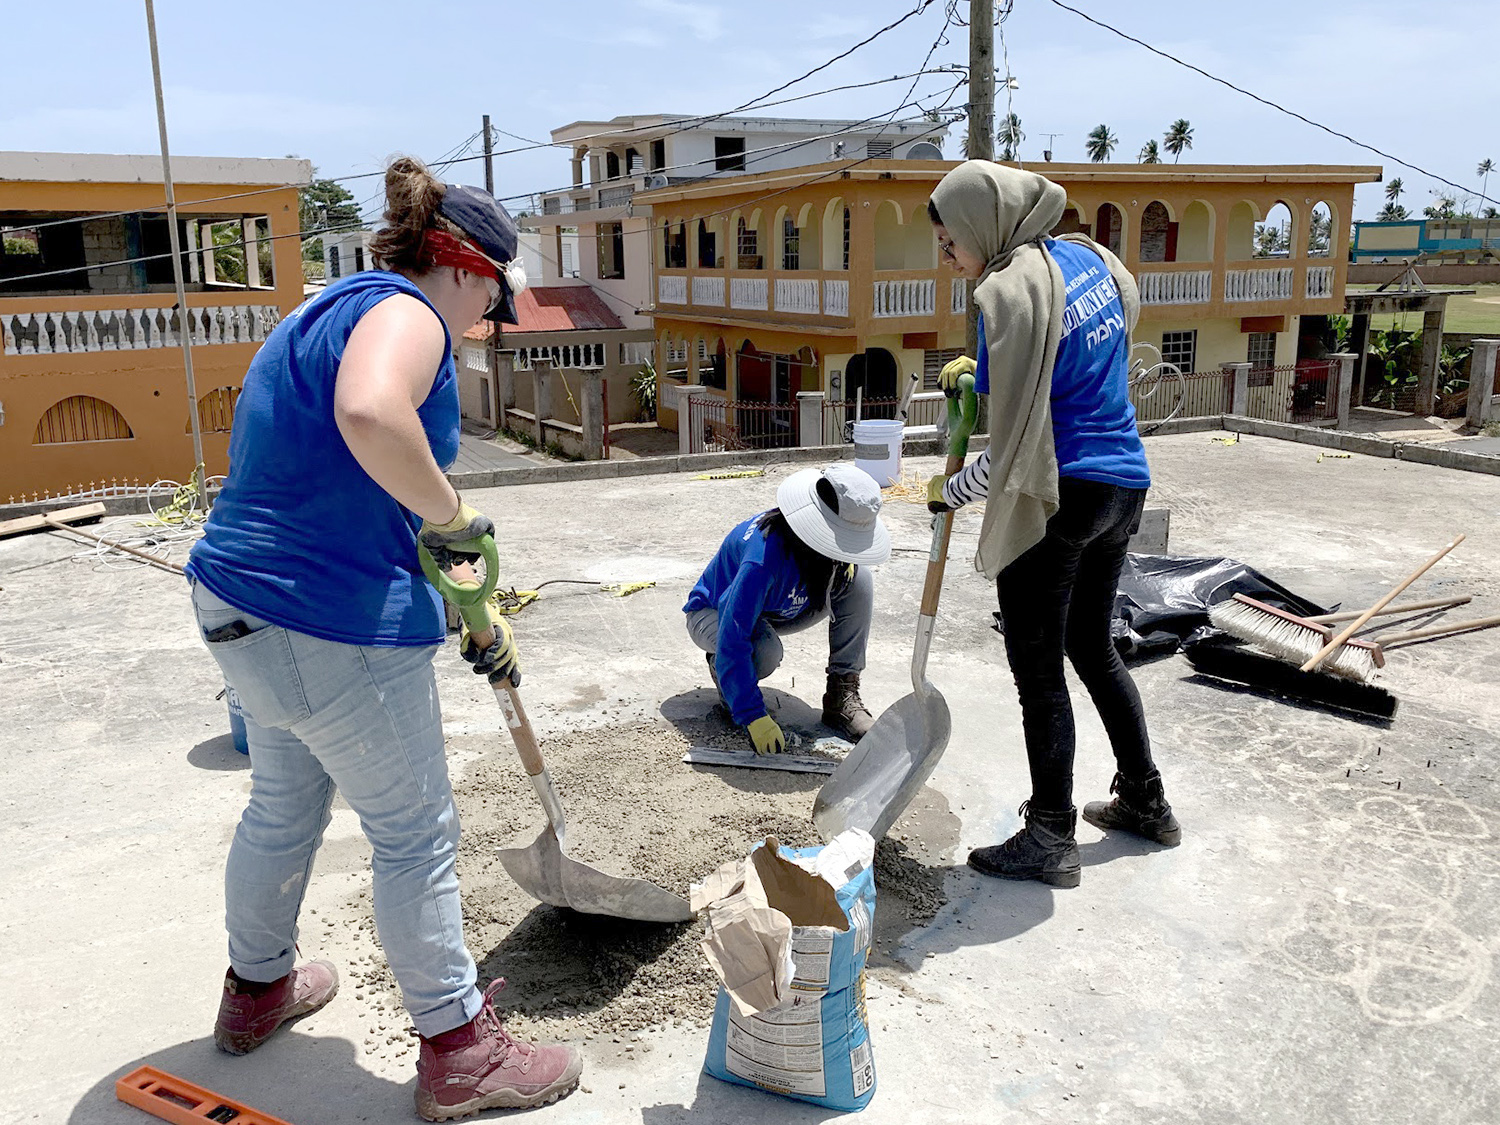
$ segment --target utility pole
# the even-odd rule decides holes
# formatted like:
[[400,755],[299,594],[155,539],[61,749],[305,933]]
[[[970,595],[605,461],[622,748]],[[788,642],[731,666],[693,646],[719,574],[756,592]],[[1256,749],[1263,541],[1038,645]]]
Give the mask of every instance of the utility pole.
[[203,511],[208,511],[202,438],[191,347],[191,331],[185,293],[173,178],[171,172],[168,139],[154,13],[153,0],[144,0],[152,67],[168,222],[169,243],[172,260],[179,333],[183,353],[189,410],[189,418],[198,488],[198,502]]
[[[994,93],[993,0],[970,0],[969,10],[970,54],[969,60],[968,143],[966,156],[970,159],[994,160]],[[973,282],[967,284],[966,317],[966,354],[977,358],[979,309],[974,298]],[[987,432],[987,399],[981,399],[976,432]]]
[[494,187],[492,139],[489,114],[485,114],[482,118],[483,148],[485,171],[485,187],[487,192],[493,196]]

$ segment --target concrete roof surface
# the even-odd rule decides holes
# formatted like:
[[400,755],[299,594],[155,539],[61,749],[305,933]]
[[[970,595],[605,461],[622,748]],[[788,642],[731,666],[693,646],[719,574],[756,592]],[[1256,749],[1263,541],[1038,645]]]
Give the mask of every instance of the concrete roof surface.
[[[1200,682],[1179,656],[1135,667],[1166,790],[1185,829],[1181,847],[1167,851],[1079,824],[1084,882],[1072,891],[986,879],[963,866],[967,850],[1008,837],[1029,790],[1018,706],[992,617],[994,590],[969,569],[979,514],[960,513],[928,675],[953,708],[954,736],[930,783],[950,806],[958,842],[943,862],[949,905],[872,962],[867,994],[879,1086],[863,1125],[971,1122],[1493,1122],[1500,1099],[1500,990],[1492,973],[1500,918],[1500,630],[1393,650],[1383,679],[1403,704],[1389,729]],[[245,761],[228,748],[219,674],[196,635],[183,582],[168,573],[65,561],[81,547],[59,533],[0,540],[0,844],[9,874],[0,885],[0,986],[3,1120],[73,1125],[137,1125],[146,1119],[113,1098],[114,1078],[148,1062],[294,1123],[413,1122],[414,1054],[366,1054],[367,1001],[348,988],[328,1008],[243,1059],[218,1054],[210,1039],[224,966],[222,882],[225,853],[250,785]],[[513,621],[527,671],[526,701],[541,738],[658,715],[663,701],[708,686],[678,611],[699,570],[730,525],[771,503],[789,465],[760,478],[711,481],[680,473],[474,491],[465,498],[501,523],[503,580],[526,588],[550,578],[655,578],[657,587],[620,600],[555,585]],[[1366,606],[1460,530],[1470,539],[1409,591],[1413,599],[1469,592],[1464,618],[1500,613],[1500,479],[1256,438],[1225,445],[1202,433],[1148,439],[1154,504],[1170,508],[1174,554],[1234,556],[1315,600]],[[700,1076],[707,1031],[682,1025],[645,1032],[631,1054],[601,1038],[584,1042],[584,1089],[534,1120],[642,1125],[826,1122],[831,1113]],[[929,537],[922,505],[890,501],[895,556],[876,573],[876,618],[863,697],[878,713],[908,691],[910,650]],[[338,910],[370,885],[367,849],[352,811],[338,803],[308,889],[306,910]],[[448,644],[435,665],[449,734],[498,731],[495,700]],[[1105,797],[1114,766],[1103,731],[1077,682],[1077,803]],[[787,639],[787,659],[768,685],[817,705],[825,658],[818,629]],[[329,957],[342,968],[379,951],[353,927],[302,939],[302,957]],[[455,777],[484,753],[515,761],[499,732],[491,749],[450,752]],[[133,517],[92,530],[129,532]]]

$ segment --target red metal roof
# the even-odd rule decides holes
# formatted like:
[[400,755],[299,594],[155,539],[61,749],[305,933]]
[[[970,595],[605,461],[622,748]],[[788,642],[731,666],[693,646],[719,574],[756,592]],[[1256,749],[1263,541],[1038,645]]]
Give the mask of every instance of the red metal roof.
[[516,302],[519,326],[502,325],[502,333],[519,333],[588,330],[624,329],[623,322],[611,311],[594,290],[586,286],[552,286],[528,288],[522,292]]

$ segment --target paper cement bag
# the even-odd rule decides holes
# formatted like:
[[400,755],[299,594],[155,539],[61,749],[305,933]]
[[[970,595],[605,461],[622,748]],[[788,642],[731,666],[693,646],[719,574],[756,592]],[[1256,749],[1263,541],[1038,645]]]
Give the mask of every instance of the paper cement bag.
[[853,829],[821,848],[787,849],[770,837],[745,860],[726,866],[693,889],[693,907],[706,912],[705,952],[721,981],[704,1070],[714,1077],[843,1111],[862,1110],[874,1095],[875,1079],[865,1007],[864,970],[872,938],[875,897],[872,837]]

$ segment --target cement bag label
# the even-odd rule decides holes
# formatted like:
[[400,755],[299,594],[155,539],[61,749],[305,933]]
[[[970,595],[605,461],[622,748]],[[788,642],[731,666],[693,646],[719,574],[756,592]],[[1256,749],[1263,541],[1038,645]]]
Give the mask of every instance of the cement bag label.
[[854,1097],[861,1097],[874,1087],[874,1069],[869,1041],[867,1040],[851,1051],[850,1056]]
[[[816,1005],[798,1005],[759,1016],[746,1017],[730,1016],[725,1064],[729,1072],[752,1083],[803,1097],[820,1098],[827,1093],[820,1013]],[[763,1015],[773,1015],[778,1018],[768,1019]]]
[[889,446],[882,444],[861,443],[856,441],[853,445],[856,459],[875,461],[883,461],[891,457],[892,451]]

